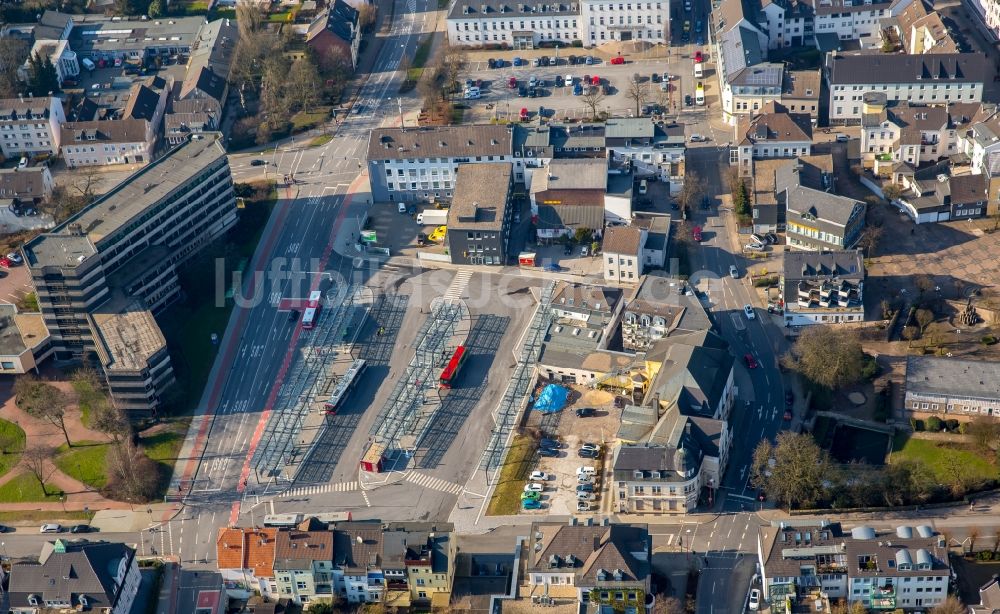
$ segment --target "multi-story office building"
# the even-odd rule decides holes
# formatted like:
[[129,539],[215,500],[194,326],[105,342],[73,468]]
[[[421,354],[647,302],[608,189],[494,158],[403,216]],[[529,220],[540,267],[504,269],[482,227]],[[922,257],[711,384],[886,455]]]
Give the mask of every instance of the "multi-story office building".
[[367,155],[372,193],[374,202],[424,200],[422,201],[451,200],[455,187],[456,176],[459,164],[470,164],[488,162],[510,162],[512,157],[512,128],[498,125],[473,125],[438,128],[382,128],[373,130],[370,136]]
[[763,596],[771,603],[809,604],[823,593],[831,600],[838,599],[860,603],[867,609],[876,611],[927,610],[944,601],[947,596],[951,571],[946,541],[928,526],[899,526],[893,531],[879,531],[863,526],[853,528],[848,535],[843,533],[839,523],[799,521],[792,523],[775,521],[759,530],[757,544]]
[[174,379],[165,342],[152,316],[178,296],[179,288],[175,268],[236,223],[235,197],[227,159],[219,134],[198,136],[135,174],[65,222],[29,242],[24,248],[26,260],[57,358],[82,360],[99,359],[116,405],[126,410],[155,411],[161,392]]
[[907,362],[904,405],[907,411],[946,415],[950,417],[974,418],[980,416],[1000,417],[1000,396],[995,385],[1000,377],[1000,362],[971,360],[926,356],[909,356]]
[[609,41],[642,41],[655,44],[668,42],[670,7],[668,0],[623,0],[619,1],[599,0],[581,0],[581,14],[579,38],[585,46],[590,47],[601,45]]
[[870,92],[882,92],[888,101],[903,101],[913,104],[977,103],[982,101],[983,89],[990,68],[988,60],[981,54],[938,54],[932,53],[917,55],[869,53],[843,54],[828,54],[825,63],[824,78],[828,85],[830,122],[835,123],[860,123],[862,119],[864,96]]
[[46,97],[28,98],[0,100],[0,152],[7,158],[13,158],[23,155],[31,156],[45,154],[54,155],[58,153],[60,144],[60,125],[66,121],[61,99],[54,97]]
[[473,264],[506,265],[509,255],[510,231],[514,208],[512,201],[513,187],[512,165],[508,162],[503,163],[463,164],[458,167],[454,197],[448,213],[448,243],[451,262],[455,264]]

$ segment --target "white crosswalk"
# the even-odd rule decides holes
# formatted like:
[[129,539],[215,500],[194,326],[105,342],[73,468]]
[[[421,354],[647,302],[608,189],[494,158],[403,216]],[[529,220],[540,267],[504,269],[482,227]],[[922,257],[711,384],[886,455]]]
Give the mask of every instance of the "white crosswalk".
[[455,495],[458,495],[462,490],[462,486],[448,481],[412,471],[406,475],[406,480],[423,487]]
[[357,481],[347,482],[300,487],[288,490],[280,495],[284,497],[313,495],[334,492],[348,492],[360,489]]
[[473,274],[471,270],[462,269],[457,272],[447,291],[444,293],[443,298],[446,301],[456,301],[460,300]]

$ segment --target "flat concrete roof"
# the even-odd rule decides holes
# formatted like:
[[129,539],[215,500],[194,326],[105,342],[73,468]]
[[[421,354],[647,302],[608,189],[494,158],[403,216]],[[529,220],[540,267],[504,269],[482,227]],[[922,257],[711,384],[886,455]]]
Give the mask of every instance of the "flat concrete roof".
[[207,133],[200,139],[193,139],[171,150],[163,157],[133,174],[90,205],[49,232],[41,235],[28,243],[24,248],[29,266],[50,266],[73,267],[98,251],[95,245],[177,189],[183,186],[208,166],[226,155],[218,134]]
[[99,307],[92,315],[104,352],[98,351],[107,371],[137,371],[146,367],[151,356],[166,346],[166,342],[152,314],[139,300],[119,294]]
[[35,347],[48,336],[48,331],[43,322],[40,314],[18,314],[15,306],[8,304],[0,304],[0,356],[18,356],[28,349]]

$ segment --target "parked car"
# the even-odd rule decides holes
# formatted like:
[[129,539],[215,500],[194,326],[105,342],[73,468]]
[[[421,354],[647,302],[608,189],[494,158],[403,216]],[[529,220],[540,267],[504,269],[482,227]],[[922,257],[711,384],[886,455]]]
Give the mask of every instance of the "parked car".
[[594,488],[593,484],[588,483],[586,484],[578,484],[576,488],[576,492],[593,492]]
[[63,529],[61,525],[54,523],[45,523],[40,528],[40,533],[57,533],[62,532]]
[[773,233],[766,233],[765,237],[771,245],[772,244],[777,244],[778,240],[777,234]]
[[582,247],[581,245],[580,255],[583,256],[588,256],[590,252],[589,251],[589,246],[587,245],[583,245]]
[[755,319],[755,313],[753,308],[751,304],[747,304],[743,306],[743,310],[748,320],[752,320]]
[[596,63],[595,57],[587,55],[589,56],[586,56],[585,61],[584,60],[585,65],[592,65]]
[[591,492],[577,492],[577,499],[581,501],[592,501],[597,499],[597,496]]
[[540,500],[541,496],[540,492],[529,491],[525,491],[521,493],[521,500]]
[[15,265],[19,265],[23,263],[23,258],[19,253],[15,252],[11,252],[6,255],[7,259],[11,261],[11,263]]
[[577,510],[582,512],[591,511],[592,507],[591,503],[586,501],[577,501]]
[[558,449],[562,447],[562,442],[549,438],[543,438],[539,442],[540,446],[549,448]]
[[601,85],[601,78],[597,75],[593,75],[590,80],[590,84],[593,86],[597,86]]
[[559,456],[559,452],[557,450],[549,448],[539,448],[538,452],[540,456],[553,458]]
[[750,369],[754,369],[758,367],[758,364],[753,355],[749,353],[744,355],[744,359],[746,366]]
[[614,402],[614,407],[618,409],[623,409],[628,402],[627,398],[619,395],[615,397]]
[[707,140],[706,137],[698,133],[693,133],[689,138],[690,143],[691,142],[704,142]]
[[14,529],[5,525],[0,525],[0,533],[5,533],[10,532]]
[[576,409],[576,415],[581,418],[595,416],[595,412],[594,408],[586,407],[584,408],[580,408]]
[[79,524],[71,527],[70,529],[70,533],[77,534],[84,533],[88,533],[97,529],[89,525],[83,524]]
[[540,58],[535,57],[531,61],[531,65],[534,67],[538,67],[540,64]]
[[576,469],[576,475],[587,475],[592,476],[596,475],[596,468],[593,466],[581,466]]
[[584,443],[581,445],[581,449],[586,449],[597,452],[600,452],[601,446],[597,444],[591,443]]
[[660,73],[656,72],[655,72],[651,74],[651,82],[656,83],[660,82],[661,81],[661,77]]
[[786,409],[783,414],[783,420],[786,421],[791,421],[793,416],[791,411]]
[[513,66],[518,67],[522,66],[522,59],[519,57],[514,57],[512,61]]
[[702,63],[704,59],[702,52],[698,49],[695,53],[694,58],[694,62],[697,63]]
[[529,113],[527,108],[522,108],[519,113],[519,117],[521,121],[526,121],[529,117]]
[[536,510],[542,508],[542,503],[538,500],[534,500],[528,499],[526,500],[522,500],[522,508],[526,510]]
[[517,81],[516,77],[512,76],[511,76],[508,81],[508,88],[512,89],[516,88],[518,84]]
[[565,86],[565,82],[563,77],[558,75],[555,78],[554,83],[555,87],[563,87]]
[[594,476],[587,474],[578,474],[577,477],[578,483],[583,484],[590,483],[594,483]]
[[757,611],[760,606],[760,591],[755,588],[750,591],[748,606],[751,611]]
[[550,475],[542,471],[534,470],[536,471],[532,471],[528,479],[535,482],[543,481],[547,481],[550,479]]
[[581,84],[580,83],[576,83],[573,87],[573,95],[575,96],[579,96],[583,94],[583,88]]
[[10,268],[12,264],[10,260],[8,258],[4,257],[0,257],[0,267],[6,268]]
[[693,102],[691,95],[687,94],[684,96],[685,106],[692,106]]
[[496,67],[496,62],[493,58],[489,58],[487,61],[488,67],[490,69],[495,69]]
[[575,65],[579,62],[577,56],[573,55],[569,55],[567,59],[569,65]]
[[256,158],[251,160],[250,165],[254,167],[266,165],[266,161],[262,159],[258,158]]
[[844,134],[838,134],[836,137],[836,141],[839,142],[847,142],[851,139],[848,135]]
[[598,453],[592,450],[584,449],[582,448],[578,450],[578,457],[583,458],[591,459],[595,459],[598,457]]
[[544,487],[542,484],[535,482],[531,482],[526,484],[524,488],[524,492],[544,492]]
[[692,236],[694,241],[698,242],[702,242],[702,227],[697,225],[692,228]]
[[618,56],[611,58],[610,63],[610,64],[615,65],[624,65],[626,62],[624,57],[620,56]]

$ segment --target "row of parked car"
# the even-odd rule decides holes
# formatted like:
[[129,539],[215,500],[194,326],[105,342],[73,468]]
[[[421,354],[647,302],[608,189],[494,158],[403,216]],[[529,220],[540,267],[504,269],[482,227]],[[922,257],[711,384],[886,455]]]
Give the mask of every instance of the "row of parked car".
[[[542,56],[530,59],[530,65],[535,67],[544,66],[555,66],[564,63],[571,65],[593,65],[599,63],[600,60],[591,55],[583,56],[569,55],[564,58],[560,58],[553,56]],[[529,61],[516,55],[510,63],[501,58],[490,58],[486,61],[489,69],[498,69],[510,65],[517,67],[529,65]],[[620,56],[611,59],[609,63],[616,64],[624,64],[624,58]]]
[[[576,469],[577,483],[576,489],[577,511],[583,512],[592,510],[592,502],[598,500],[600,490],[596,487],[598,478],[597,469],[593,466],[581,466]],[[536,470],[531,473],[521,495],[522,508],[526,510],[541,509],[542,505],[541,499],[547,485],[555,476],[542,471]],[[567,445],[558,439],[551,437],[544,437],[539,440],[539,455],[544,456],[558,456],[560,452]],[[599,458],[602,452],[601,444],[589,443],[583,443],[578,450],[579,458],[595,459]],[[576,411],[578,415],[593,415],[593,408],[581,408]]]

